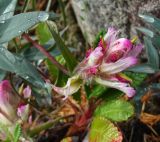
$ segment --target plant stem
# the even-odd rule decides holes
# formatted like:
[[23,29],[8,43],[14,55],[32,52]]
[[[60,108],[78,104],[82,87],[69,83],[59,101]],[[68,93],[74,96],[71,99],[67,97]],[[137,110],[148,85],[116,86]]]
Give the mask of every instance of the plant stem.
[[32,137],[38,134],[42,131],[48,129],[52,127],[58,122],[65,117],[61,117],[57,118],[58,119],[48,121],[42,124],[38,124],[40,125],[33,127],[35,128],[31,128],[29,131],[28,129],[28,134]]
[[25,0],[25,2],[24,6],[22,10],[22,12],[26,12],[29,4],[30,0]]
[[63,66],[58,62],[56,60],[49,52],[46,52],[48,51],[35,41],[30,38],[28,34],[23,34],[22,37],[33,44],[38,50],[39,48],[39,52],[40,50],[44,55],[48,57],[48,60],[49,58],[51,62],[58,67],[61,71],[67,75],[69,74],[65,67]]

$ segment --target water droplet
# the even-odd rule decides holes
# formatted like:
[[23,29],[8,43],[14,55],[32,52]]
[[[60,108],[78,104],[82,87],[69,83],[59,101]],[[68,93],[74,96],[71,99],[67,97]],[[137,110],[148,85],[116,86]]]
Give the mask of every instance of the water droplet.
[[18,31],[18,33],[21,33],[23,31]]
[[29,79],[29,76],[26,76],[25,79]]
[[30,19],[26,20],[29,22],[32,20]]
[[5,24],[4,23],[6,22],[3,20],[1,21],[0,22],[1,23]]
[[16,61],[16,60],[13,54],[6,50],[4,53],[7,58],[10,62],[15,63]]
[[38,16],[38,20],[42,22],[46,21],[49,17],[49,14],[45,12],[40,12]]
[[0,51],[3,52],[4,50],[4,48],[0,48]]

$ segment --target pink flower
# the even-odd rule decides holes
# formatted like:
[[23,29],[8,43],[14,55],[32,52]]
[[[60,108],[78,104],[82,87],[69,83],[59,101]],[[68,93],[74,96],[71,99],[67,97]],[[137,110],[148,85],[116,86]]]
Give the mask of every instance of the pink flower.
[[[10,125],[15,124],[13,123],[19,119],[19,117],[17,115],[17,108],[19,112],[19,110],[18,105],[19,107],[20,100],[19,98],[13,91],[9,81],[8,80],[4,80],[0,82],[0,123],[4,124],[5,125]],[[21,112],[21,114],[26,113],[24,109]]]
[[18,104],[19,100],[16,95],[12,92],[12,88],[9,81],[7,80],[5,80],[0,82],[0,111],[1,109],[0,114],[0,121],[1,123],[6,125],[10,125],[12,122],[13,121],[17,119],[16,112],[16,108]]
[[[118,74],[128,68],[136,64],[137,64],[137,57],[141,51],[142,49],[142,45],[133,45],[133,43],[129,40],[125,38],[123,38],[117,39],[118,31],[114,28],[112,27],[108,29],[108,31],[104,37],[104,39],[101,39],[100,43],[99,43],[97,48],[91,52],[90,53],[91,56],[89,56],[82,61],[75,70],[80,74],[82,78],[96,81],[97,83],[113,88],[120,90],[125,93],[129,97],[133,97],[135,93],[134,89],[131,87],[128,81],[125,81],[125,77],[124,79],[123,76],[119,77]],[[88,74],[88,68],[96,70],[96,71],[90,73],[90,71]],[[86,61],[95,61],[97,62],[92,62],[94,64],[90,64]],[[94,54],[98,52],[99,50],[98,54]],[[98,64],[97,61],[97,59],[98,60]]]
[[30,98],[31,94],[31,89],[28,85],[26,88],[24,88],[23,92],[24,98],[27,98],[25,99]]
[[[130,86],[129,82],[123,75],[119,76],[120,73],[126,69],[137,64],[137,57],[141,51],[142,49],[142,45],[135,45],[129,40],[125,38],[123,38],[117,39],[118,32],[115,28],[111,27],[106,34],[103,39],[101,39],[97,47],[93,50],[94,49],[89,49],[84,60],[77,66],[74,73],[78,75],[80,77],[76,79],[82,79],[86,81],[95,81],[100,84],[113,88],[115,88],[123,92],[129,97],[133,97],[135,93],[135,90]],[[60,94],[64,95],[61,91],[56,91]],[[67,88],[68,88],[72,86],[67,86]]]
[[24,104],[20,104],[17,109],[17,114],[20,118],[22,121],[26,121],[28,117],[29,111],[29,105],[27,104],[28,105]]

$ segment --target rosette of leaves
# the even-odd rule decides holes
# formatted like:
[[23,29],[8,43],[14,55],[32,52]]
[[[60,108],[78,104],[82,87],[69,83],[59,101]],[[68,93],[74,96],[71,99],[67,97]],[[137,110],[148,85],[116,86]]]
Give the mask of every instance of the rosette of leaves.
[[[137,30],[142,33],[143,33],[144,37],[143,36],[144,41],[144,45],[147,57],[147,63],[144,63],[134,67],[130,69],[131,71],[144,73],[151,74],[158,74],[160,66],[160,60],[159,56],[160,56],[159,52],[160,44],[160,19],[150,14],[139,14],[139,17],[144,21],[147,26],[148,24],[148,28],[146,27],[138,27]],[[142,87],[138,87],[137,91],[137,95],[134,98],[136,106],[136,111],[139,113],[141,110],[141,106],[142,106],[141,102],[141,98],[146,92],[150,90],[159,89],[160,87],[159,83],[151,83],[148,85],[143,85]],[[153,92],[153,96],[158,94],[154,94]]]
[[159,71],[160,64],[159,63],[159,51],[158,53],[160,46],[160,19],[159,19],[154,16],[150,14],[147,15],[139,14],[139,16],[145,23],[149,25],[150,28],[142,27],[135,28],[139,31],[144,34],[144,38],[143,36],[144,41],[144,45],[147,56],[147,63],[141,64],[137,66],[130,69],[131,71],[138,72],[147,73],[151,73],[151,74],[156,72]]

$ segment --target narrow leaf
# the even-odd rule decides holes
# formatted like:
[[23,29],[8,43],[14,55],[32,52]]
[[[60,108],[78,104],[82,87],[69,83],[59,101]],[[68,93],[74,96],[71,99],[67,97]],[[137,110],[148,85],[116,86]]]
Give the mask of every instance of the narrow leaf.
[[151,74],[156,72],[158,70],[154,68],[149,64],[141,64],[136,66],[135,66],[128,69],[127,70],[127,71],[131,71],[141,73],[146,73]]
[[150,30],[142,27],[137,27],[136,29],[138,30],[147,36],[151,37],[152,39],[154,37],[154,33]]
[[153,16],[153,15],[139,14],[139,18],[140,17],[145,21],[149,23],[156,29],[159,31],[160,29],[160,19]]
[[149,64],[151,64],[154,68],[158,69],[159,67],[159,57],[158,52],[152,44],[151,40],[149,39],[151,38],[144,37],[145,48],[146,48],[148,59]]
[[68,48],[66,46],[64,42],[61,38],[59,34],[57,33],[56,32],[54,29],[53,25],[49,22],[47,22],[49,28],[53,37],[55,40],[57,44],[57,45],[66,61],[66,63],[70,71],[73,71],[74,67],[76,66],[77,62],[75,58]]

